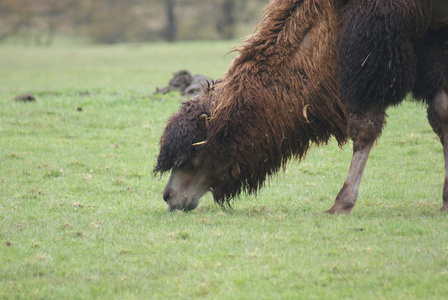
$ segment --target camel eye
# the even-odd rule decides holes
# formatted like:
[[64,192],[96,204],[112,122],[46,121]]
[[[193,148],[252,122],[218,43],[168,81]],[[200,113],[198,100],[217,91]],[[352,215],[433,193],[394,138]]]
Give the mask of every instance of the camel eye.
[[201,166],[202,164],[203,159],[202,154],[201,156],[198,152],[196,155],[194,155],[191,161],[191,165],[193,168],[197,168]]

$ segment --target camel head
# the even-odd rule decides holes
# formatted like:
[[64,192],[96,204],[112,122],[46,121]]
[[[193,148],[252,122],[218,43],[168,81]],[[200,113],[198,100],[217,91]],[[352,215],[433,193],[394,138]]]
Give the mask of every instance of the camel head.
[[168,205],[168,210],[182,210],[187,211],[195,209],[199,204],[200,198],[209,191],[211,191],[214,181],[214,174],[212,165],[207,157],[204,147],[206,142],[208,127],[208,113],[206,108],[201,102],[201,97],[205,97],[204,93],[197,98],[184,103],[182,105],[178,112],[171,116],[166,126],[160,142],[160,150],[154,170],[155,173],[163,173],[171,171],[170,177],[163,191],[163,198]]

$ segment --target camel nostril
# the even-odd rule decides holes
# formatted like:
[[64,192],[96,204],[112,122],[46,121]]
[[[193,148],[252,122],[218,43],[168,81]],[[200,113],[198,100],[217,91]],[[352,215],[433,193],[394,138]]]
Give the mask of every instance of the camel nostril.
[[165,202],[168,202],[171,196],[169,192],[167,192],[163,194],[163,198]]

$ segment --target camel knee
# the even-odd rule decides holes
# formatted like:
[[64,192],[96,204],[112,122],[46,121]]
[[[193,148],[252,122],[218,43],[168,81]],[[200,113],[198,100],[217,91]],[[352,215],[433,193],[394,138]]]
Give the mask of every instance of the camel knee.
[[331,214],[338,213],[350,213],[354,206],[355,206],[358,195],[360,183],[370,151],[375,141],[381,134],[385,121],[385,110],[379,110],[377,111],[370,111],[365,113],[353,112],[350,115],[348,124],[349,130],[349,136],[353,141],[353,155],[348,174],[344,184],[342,188],[337,196],[334,205],[326,212]]
[[348,126],[350,140],[352,138],[354,151],[364,149],[372,145],[375,141],[381,134],[385,123],[385,112],[369,113],[362,113],[354,112],[350,114]]

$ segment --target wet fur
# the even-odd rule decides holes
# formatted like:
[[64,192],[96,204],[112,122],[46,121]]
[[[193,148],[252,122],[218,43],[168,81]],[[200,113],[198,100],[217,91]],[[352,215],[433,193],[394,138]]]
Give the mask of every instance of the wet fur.
[[334,135],[341,145],[347,140],[347,116],[340,102],[336,73],[337,42],[339,15],[335,5],[327,1],[273,1],[267,9],[264,19],[255,33],[240,50],[240,54],[235,60],[214,92],[214,98],[219,99],[219,106],[212,112],[210,122],[210,132],[204,150],[220,161],[219,165],[226,165],[219,174],[219,184],[213,187],[214,198],[219,202],[233,197],[243,191],[256,192],[263,184],[267,177],[275,173],[292,157],[302,159],[312,144],[318,145],[326,143]]
[[414,42],[422,37],[430,24],[431,0],[355,0],[349,2],[344,8],[338,59],[341,96],[347,106],[357,111],[367,111],[373,109],[384,109],[391,105],[396,105],[400,103],[408,92],[412,90],[416,77],[417,56],[414,50]]
[[[197,147],[193,145],[206,139],[206,135],[197,124],[200,115],[205,114],[209,111],[208,105],[201,103],[197,98],[188,102],[184,102],[178,112],[174,114],[169,118],[160,142],[160,151],[157,159],[157,163],[154,169],[154,173],[163,173],[172,169],[179,167],[192,159],[192,155],[196,152]],[[206,94],[210,93],[208,88],[203,94]]]
[[[303,159],[311,145],[325,144],[333,135],[342,147],[349,135],[354,140],[370,142],[380,135],[384,124],[384,111],[388,106],[399,104],[408,92],[413,91],[417,98],[429,103],[440,87],[446,85],[447,30],[435,32],[427,31],[430,24],[431,4],[430,0],[364,0],[342,1],[318,0],[272,0],[266,10],[264,18],[254,33],[239,50],[239,54],[221,80],[193,100],[184,103],[179,111],[170,118],[161,140],[156,172],[164,172],[176,167],[188,168],[194,158],[200,158],[214,173],[212,189],[215,201],[222,204],[242,192],[255,193],[268,177],[278,171],[291,158]],[[209,115],[209,128],[205,133],[198,125],[200,114]],[[353,146],[362,148],[362,143]]]
[[[329,1],[295,1],[277,0],[271,2],[260,25],[240,50],[239,54],[219,83],[196,99],[184,104],[179,112],[170,119],[161,142],[161,148],[156,171],[166,171],[187,161],[189,156],[198,153],[212,158],[210,162],[214,165],[216,179],[212,189],[215,200],[221,204],[244,191],[251,193],[256,192],[269,176],[278,171],[291,157],[302,158],[312,144],[324,144],[334,135],[341,145],[347,141],[347,115],[340,101],[336,72],[337,43],[339,15],[337,6]],[[206,136],[200,136],[196,124],[199,111],[205,111],[209,116],[210,128]],[[200,140],[206,140],[205,144],[191,147]],[[325,26],[313,26],[321,23]]]

